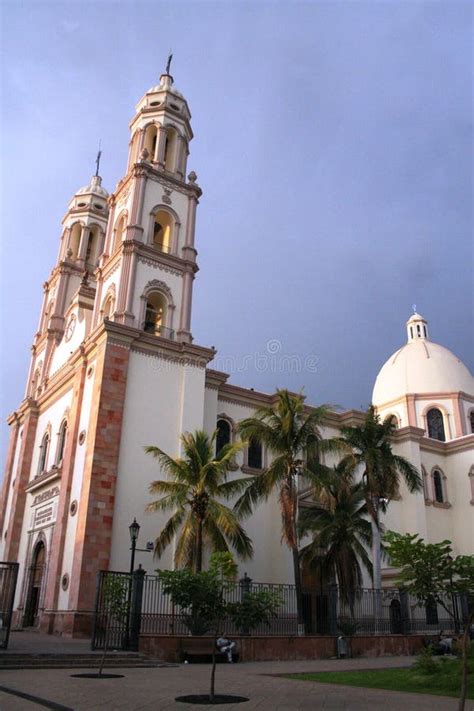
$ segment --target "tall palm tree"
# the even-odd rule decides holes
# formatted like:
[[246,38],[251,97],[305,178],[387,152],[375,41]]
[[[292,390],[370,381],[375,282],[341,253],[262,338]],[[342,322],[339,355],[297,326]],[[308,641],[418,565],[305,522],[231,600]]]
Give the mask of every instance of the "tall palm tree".
[[300,550],[301,562],[306,562],[310,568],[319,569],[326,579],[337,579],[341,597],[353,608],[354,600],[363,583],[363,567],[372,575],[372,564],[366,549],[372,545],[372,533],[362,482],[354,482],[351,472],[347,473],[347,465],[339,463],[335,468],[320,468],[319,482],[313,489],[314,503],[306,507],[301,507],[298,520],[299,535],[311,534],[312,540]]
[[253,544],[240,524],[238,514],[221,502],[241,493],[248,483],[247,479],[226,480],[237,453],[243,444],[227,444],[216,453],[215,448],[216,431],[211,437],[206,432],[198,430],[194,433],[186,433],[181,436],[183,456],[179,458],[172,458],[157,446],[145,446],[145,451],[158,459],[162,470],[170,478],[152,482],[149,487],[150,493],[161,497],[147,505],[147,512],[174,511],[155,541],[155,556],[160,557],[176,535],[175,565],[191,567],[198,573],[202,570],[203,549],[206,544],[213,551],[228,551],[232,547],[243,559],[253,557]]
[[385,511],[390,500],[397,496],[401,479],[405,481],[410,492],[416,492],[422,490],[422,479],[417,469],[405,458],[393,453],[390,440],[396,430],[394,418],[389,415],[382,421],[372,405],[368,410],[363,424],[359,426],[341,428],[341,441],[352,449],[352,454],[346,455],[346,459],[351,459],[355,465],[363,466],[362,481],[368,511],[372,521],[373,545],[374,588],[378,591],[381,587],[381,560],[379,511]]
[[325,422],[329,410],[327,406],[310,409],[305,408],[303,396],[293,394],[286,390],[278,390],[275,407],[263,407],[256,412],[254,417],[245,419],[239,425],[239,432],[244,439],[256,441],[264,445],[273,458],[268,467],[262,473],[248,480],[248,486],[235,505],[234,509],[239,516],[248,516],[259,502],[267,499],[276,490],[278,491],[282,522],[282,538],[292,553],[299,625],[303,625],[303,616],[297,527],[298,475],[313,479],[314,475],[308,467],[307,462],[316,459],[319,452],[330,447],[324,445],[321,437],[320,428]]

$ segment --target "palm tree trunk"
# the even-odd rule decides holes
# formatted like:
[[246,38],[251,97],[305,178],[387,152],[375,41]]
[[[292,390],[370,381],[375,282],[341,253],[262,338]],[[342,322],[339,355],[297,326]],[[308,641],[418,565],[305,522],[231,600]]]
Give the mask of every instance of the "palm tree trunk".
[[298,546],[292,547],[292,551],[294,574],[295,587],[297,610],[297,614],[298,634],[303,635],[304,631],[303,601],[302,595],[301,574]]
[[373,571],[373,588],[376,590],[380,590],[382,586],[381,575],[381,544],[380,529],[376,520],[372,519],[371,521],[373,542],[372,543]]
[[196,539],[196,555],[195,568],[195,572],[198,573],[202,571],[202,549],[203,545],[202,526],[202,520],[199,520],[198,523]]

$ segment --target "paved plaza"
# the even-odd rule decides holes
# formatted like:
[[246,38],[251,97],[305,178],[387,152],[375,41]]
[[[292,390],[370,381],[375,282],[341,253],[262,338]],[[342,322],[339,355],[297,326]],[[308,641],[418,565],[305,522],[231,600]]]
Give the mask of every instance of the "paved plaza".
[[[165,711],[169,709],[207,709],[212,707],[178,703],[173,700],[179,694],[208,693],[209,665],[179,664],[150,669],[138,668],[111,671],[124,674],[123,678],[101,680],[72,678],[73,669],[40,670],[5,670],[0,672],[0,687],[37,697],[36,702],[0,691],[0,711],[26,711],[49,708],[58,711],[111,711],[118,709],[129,711]],[[290,680],[276,675],[297,672],[360,669],[371,669],[412,665],[413,659],[408,657],[386,658],[369,659],[296,661],[292,662],[264,662],[242,663],[232,665],[220,664],[217,669],[216,692],[247,696],[247,703],[219,706],[223,709],[255,710],[270,709],[277,711],[300,709],[354,711],[370,709],[388,711],[447,711],[457,709],[457,699],[387,691],[363,689]],[[75,642],[59,641],[51,640],[51,646],[76,646]],[[21,646],[28,641],[23,636]]]

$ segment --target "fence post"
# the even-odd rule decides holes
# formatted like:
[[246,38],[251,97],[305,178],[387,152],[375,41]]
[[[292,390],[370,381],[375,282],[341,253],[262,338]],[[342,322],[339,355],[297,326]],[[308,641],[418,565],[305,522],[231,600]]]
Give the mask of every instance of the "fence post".
[[[240,579],[239,583],[240,587],[240,597],[241,601],[250,593],[252,580],[245,571],[244,577]],[[243,635],[249,635],[249,630],[248,626],[243,626],[239,632]]]
[[139,564],[139,568],[133,572],[132,581],[131,580],[132,588],[130,619],[130,649],[138,652],[139,642],[139,638],[141,625],[142,603],[143,595],[144,579],[146,571]]
[[331,635],[336,635],[338,631],[337,622],[338,593],[338,586],[333,583],[328,584],[329,602],[329,631]]
[[411,633],[411,626],[410,622],[408,596],[407,591],[400,587],[399,592],[400,606],[401,620],[402,634],[406,635]]

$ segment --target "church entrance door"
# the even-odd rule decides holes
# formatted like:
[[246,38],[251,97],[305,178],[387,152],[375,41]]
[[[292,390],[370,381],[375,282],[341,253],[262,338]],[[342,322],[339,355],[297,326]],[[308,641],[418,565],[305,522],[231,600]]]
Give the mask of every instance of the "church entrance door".
[[28,595],[26,603],[23,624],[26,627],[36,626],[38,623],[38,613],[41,589],[44,571],[45,559],[45,547],[43,542],[39,542],[35,547],[32,560],[32,564],[30,569]]

